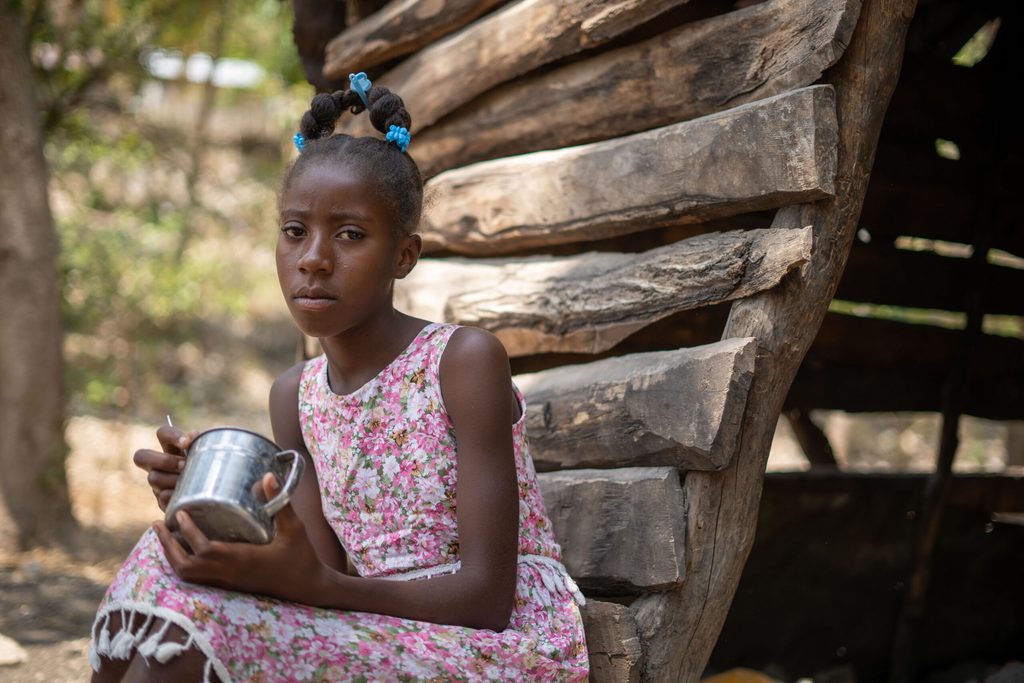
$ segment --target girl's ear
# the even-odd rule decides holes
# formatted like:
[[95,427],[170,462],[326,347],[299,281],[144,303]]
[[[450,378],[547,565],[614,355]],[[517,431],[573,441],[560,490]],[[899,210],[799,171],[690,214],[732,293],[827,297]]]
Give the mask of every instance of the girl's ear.
[[405,278],[413,269],[418,261],[422,248],[422,241],[419,234],[412,234],[400,237],[398,246],[395,273],[395,278],[400,279]]

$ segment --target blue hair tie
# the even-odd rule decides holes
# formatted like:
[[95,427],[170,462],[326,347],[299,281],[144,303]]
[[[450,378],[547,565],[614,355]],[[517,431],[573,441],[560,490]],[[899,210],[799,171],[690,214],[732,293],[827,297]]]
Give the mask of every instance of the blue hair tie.
[[370,79],[366,76],[365,71],[353,74],[349,74],[350,85],[350,89],[357,93],[368,111],[370,108],[370,103],[368,99],[368,93],[372,85]]
[[293,137],[293,142],[297,150],[302,153],[306,144],[306,140],[304,136],[301,132],[297,132]]
[[391,125],[389,131],[386,135],[386,140],[394,144],[404,153],[406,151],[411,139],[411,136],[407,128],[395,125]]

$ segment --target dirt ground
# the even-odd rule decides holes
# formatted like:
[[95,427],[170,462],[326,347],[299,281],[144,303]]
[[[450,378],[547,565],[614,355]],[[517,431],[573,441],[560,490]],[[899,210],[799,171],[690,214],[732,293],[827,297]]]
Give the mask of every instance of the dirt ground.
[[[82,526],[75,550],[39,550],[11,555],[0,554],[0,634],[16,640],[27,653],[27,662],[12,666],[0,666],[0,683],[68,683],[88,680],[91,672],[86,658],[92,620],[98,603],[118,567],[145,528],[161,514],[145,481],[145,475],[130,462],[135,449],[155,446],[154,426],[109,422],[86,416],[71,419],[66,436],[72,451],[68,461],[68,476],[75,516]],[[927,467],[931,454],[927,444],[936,426],[929,423],[920,428],[905,420],[894,426],[874,423],[865,428],[865,440],[878,444],[887,429],[894,432],[890,440],[904,447],[906,463],[887,455],[883,469],[892,469],[893,460],[910,469]],[[769,470],[804,469],[808,465],[783,420],[775,436]],[[977,437],[968,433],[967,444],[980,443],[984,452],[992,455],[992,462],[958,461],[957,470],[1001,469],[1005,458],[1000,435],[979,428]],[[854,456],[859,440],[837,430],[845,426],[839,415],[826,426],[836,446],[841,465],[850,469],[880,466]],[[269,427],[251,415],[247,421],[225,421],[269,434]]]
[[74,550],[38,550],[12,555],[0,554],[0,633],[18,642],[28,655],[27,661],[18,665],[0,667],[0,683],[75,683],[88,680],[91,672],[87,659],[90,628],[99,600],[122,561],[147,526],[161,514],[145,481],[145,475],[130,462],[135,449],[154,445],[153,427],[101,421],[93,418],[73,418],[66,433],[71,450],[67,466],[75,516],[82,525]]

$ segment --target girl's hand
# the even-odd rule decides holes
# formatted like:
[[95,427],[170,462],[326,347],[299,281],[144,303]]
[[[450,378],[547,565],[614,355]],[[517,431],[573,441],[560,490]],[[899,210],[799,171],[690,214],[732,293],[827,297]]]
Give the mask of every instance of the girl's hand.
[[[276,533],[271,543],[264,545],[215,541],[208,539],[184,511],[178,513],[179,534],[193,551],[188,552],[161,520],[154,527],[164,549],[166,557],[179,577],[190,582],[250,593],[257,593],[304,604],[316,605],[317,592],[314,588],[326,568],[320,561],[300,519],[288,503],[275,517]],[[273,474],[266,474],[261,482],[268,500],[277,495],[281,488]]]
[[135,452],[133,459],[134,464],[148,473],[147,480],[152,489],[161,510],[166,510],[172,496],[181,472],[184,467],[187,448],[198,433],[194,431],[187,433],[175,427],[164,425],[157,430],[157,438],[163,451],[157,451],[150,449],[141,449]]

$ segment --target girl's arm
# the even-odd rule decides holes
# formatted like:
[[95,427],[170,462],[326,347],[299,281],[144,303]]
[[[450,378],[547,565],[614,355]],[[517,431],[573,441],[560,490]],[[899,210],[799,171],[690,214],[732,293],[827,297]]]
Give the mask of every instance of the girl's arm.
[[334,532],[324,517],[316,472],[301,433],[298,405],[298,392],[304,362],[300,362],[279,376],[271,387],[269,398],[269,409],[274,440],[283,450],[295,450],[302,454],[305,460],[305,467],[298,486],[291,499],[291,504],[302,523],[319,559],[327,566],[335,570],[344,572],[346,567],[345,552]]
[[[318,525],[302,496],[277,514],[277,535],[267,546],[209,541],[183,512],[179,517],[180,531],[195,553],[189,555],[160,521],[155,525],[170,563],[184,580],[265,595],[321,607],[378,613],[431,622],[501,630],[506,627],[513,607],[516,580],[518,537],[518,488],[512,441],[512,423],[515,410],[508,357],[501,343],[489,332],[463,327],[452,335],[440,364],[443,397],[456,432],[458,465],[457,506],[461,569],[454,574],[409,581],[403,581],[349,576],[321,556]],[[290,433],[291,416],[281,422],[274,416],[275,437],[283,448],[302,446],[295,405],[295,434]],[[290,403],[294,395],[286,373],[272,395]],[[273,476],[266,476],[263,483],[268,497],[280,490]]]
[[500,630],[506,627],[513,608],[517,570],[519,508],[518,487],[513,448],[512,423],[516,409],[507,354],[500,341],[490,333],[474,328],[459,328],[450,339],[440,363],[442,397],[454,427],[457,446],[457,513],[461,568],[456,574],[409,581],[349,577],[327,569],[320,572],[306,600],[319,606],[387,614],[418,620]]

